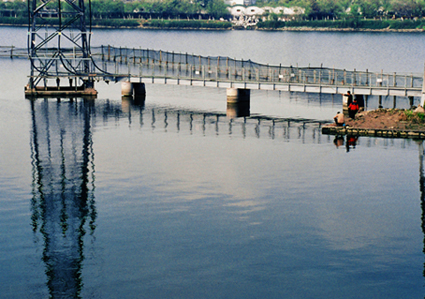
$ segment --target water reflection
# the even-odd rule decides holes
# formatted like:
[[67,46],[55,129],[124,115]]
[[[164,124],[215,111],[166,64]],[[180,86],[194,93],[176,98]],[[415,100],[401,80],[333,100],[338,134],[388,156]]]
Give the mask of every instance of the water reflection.
[[248,101],[249,102],[233,103],[227,103],[227,112],[226,110],[227,117],[231,119],[241,117],[245,117],[250,116],[250,102]]
[[39,231],[43,235],[44,246],[42,259],[46,266],[47,286],[51,298],[80,298],[82,286],[82,271],[84,256],[84,239],[87,229],[91,235],[95,229],[96,211],[94,193],[95,186],[94,167],[94,158],[91,125],[94,108],[94,101],[53,101],[39,100],[30,101],[32,117],[31,147],[32,173],[32,226],[35,233]]
[[[422,231],[424,235],[423,244],[423,251],[425,254],[425,179],[423,163],[424,157],[424,150],[423,141],[418,142],[419,158],[419,177],[420,199],[422,213],[421,216],[421,221]],[[425,263],[424,261],[424,266],[423,275],[425,278]]]
[[[130,127],[143,128],[154,133],[168,133],[212,135],[224,138],[249,138],[279,140],[286,142],[329,144],[333,151],[333,137],[321,135],[320,130],[322,124],[316,120],[268,117],[261,115],[228,119],[226,113],[184,110],[176,108],[139,105],[132,101],[120,101],[98,100],[94,102],[81,100],[75,101],[34,100],[30,102],[32,117],[31,146],[33,178],[32,219],[34,232],[40,232],[43,237],[43,261],[45,265],[48,289],[51,297],[65,297],[80,298],[83,284],[82,272],[84,264],[85,235],[94,233],[96,221],[95,190],[95,171],[92,132],[94,127],[108,127],[108,122],[126,124]],[[399,145],[406,147],[414,141],[376,138],[361,138],[353,143],[342,138],[336,144],[344,149],[347,145],[350,150],[361,145],[366,147],[377,146],[385,147]],[[255,196],[242,194],[243,200],[231,202],[226,206],[241,208],[244,212],[261,210],[266,204],[252,200]],[[420,159],[421,204],[423,209],[422,226],[425,235],[425,223],[424,182],[422,164]]]
[[345,144],[345,148],[347,153],[351,151],[349,150],[355,149],[358,141],[358,136],[348,135],[345,136],[341,135],[335,135],[333,142],[337,148],[343,147]]
[[150,117],[150,126],[152,130],[162,130],[166,132],[172,131],[172,128],[176,128],[176,133],[187,129],[191,135],[200,132],[205,136],[212,133],[216,135],[222,135],[241,136],[245,138],[252,136],[259,138],[263,138],[267,137],[273,139],[283,138],[288,140],[292,137],[305,141],[309,140],[320,143],[321,137],[321,126],[327,122],[312,119],[294,118],[285,118],[271,117],[260,115],[256,115],[237,117],[232,113],[229,118],[229,109],[226,113],[216,112],[208,112],[165,107],[147,106],[140,109],[140,106],[135,105],[123,117],[128,118],[129,124],[134,125],[132,118],[138,115],[140,128],[144,126],[144,120]]

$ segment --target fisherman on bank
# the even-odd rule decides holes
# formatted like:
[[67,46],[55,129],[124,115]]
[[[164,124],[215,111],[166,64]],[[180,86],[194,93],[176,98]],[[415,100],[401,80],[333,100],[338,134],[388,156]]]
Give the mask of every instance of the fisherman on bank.
[[349,117],[353,119],[355,118],[355,116],[359,109],[359,106],[355,98],[354,98],[352,103],[348,106]]
[[350,91],[348,90],[346,94],[343,95],[346,96],[347,100],[347,107],[352,103],[353,99],[353,97]]
[[344,114],[339,111],[338,111],[335,117],[334,118],[334,119],[336,126],[343,126],[345,122],[344,118]]

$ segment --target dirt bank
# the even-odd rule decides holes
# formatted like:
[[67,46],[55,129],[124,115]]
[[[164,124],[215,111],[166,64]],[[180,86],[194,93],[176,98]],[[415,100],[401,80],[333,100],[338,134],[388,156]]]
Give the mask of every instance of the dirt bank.
[[375,110],[358,112],[354,120],[346,117],[346,124],[348,127],[360,129],[386,130],[403,131],[421,131],[425,132],[425,120],[424,113],[420,112],[415,112],[414,110],[394,109],[379,109]]

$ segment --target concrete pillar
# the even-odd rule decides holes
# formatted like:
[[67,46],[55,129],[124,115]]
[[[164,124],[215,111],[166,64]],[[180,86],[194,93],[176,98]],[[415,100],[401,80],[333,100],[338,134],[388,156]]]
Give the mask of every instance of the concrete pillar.
[[134,92],[134,96],[137,97],[145,97],[146,93],[145,84],[143,83],[131,83],[133,84]]
[[133,95],[133,83],[132,83],[128,81],[125,81],[121,83],[121,95],[124,96],[132,97]]
[[139,105],[144,104],[144,102],[146,98],[146,93],[145,84],[143,83],[133,83],[134,91],[134,98],[135,104]]
[[250,102],[250,90],[248,89],[242,89],[232,88],[228,88],[226,93],[227,95],[227,102],[229,103],[233,103]]

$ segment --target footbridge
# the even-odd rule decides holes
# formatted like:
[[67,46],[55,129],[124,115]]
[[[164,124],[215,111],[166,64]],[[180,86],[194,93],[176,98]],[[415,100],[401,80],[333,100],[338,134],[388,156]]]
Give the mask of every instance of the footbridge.
[[[250,60],[241,60],[220,56],[204,56],[185,53],[178,53],[159,50],[116,47],[108,46],[91,47],[89,57],[84,58],[82,53],[76,48],[61,49],[61,56],[66,58],[71,63],[78,65],[82,61],[88,62],[89,70],[85,75],[71,74],[59,66],[53,74],[46,73],[41,77],[45,85],[35,93],[62,94],[78,91],[78,80],[87,81],[123,82],[123,95],[134,95],[134,85],[142,83],[141,95],[145,93],[144,83],[202,86],[224,88],[228,88],[228,100],[249,98],[249,90],[271,90],[314,93],[342,94],[349,90],[356,95],[398,96],[405,97],[422,97],[423,74],[378,72],[329,68],[321,66],[317,67],[282,66],[257,63]],[[0,57],[7,58],[29,58],[27,49],[12,47],[0,47]],[[45,49],[41,53],[44,60],[58,60],[55,49]],[[75,82],[72,86],[71,80]]]
[[[350,70],[330,68],[322,66],[316,67],[309,66],[305,67],[262,64],[248,60],[242,60],[220,56],[206,56],[157,50],[116,47],[108,46],[91,47],[89,57],[84,58],[82,53],[75,48],[62,49],[61,55],[78,65],[83,60],[90,62],[90,69],[85,76],[71,74],[59,71],[53,74],[46,74],[43,79],[48,81],[62,78],[61,82],[67,84],[68,80],[72,78],[86,80],[102,81],[186,85],[214,87],[233,89],[256,90],[272,90],[317,93],[341,94],[349,90],[354,94],[363,95],[392,96],[413,97],[422,95],[423,75],[412,73],[408,74],[404,73],[373,72],[368,70]],[[15,58],[28,58],[27,49],[11,47],[0,47],[0,57]],[[55,59],[55,50],[45,49],[42,53],[44,59]]]
[[119,78],[132,82],[203,86],[227,88],[289,91],[319,93],[339,94],[344,93],[348,90],[356,94],[366,95],[399,96],[422,96],[423,74],[404,74],[351,70],[322,67],[306,67],[273,65],[257,63],[250,60],[241,60],[218,56],[204,56],[185,53],[178,53],[158,50],[127,48],[120,48],[108,46],[92,48],[92,57],[101,64],[101,68],[106,72],[114,74],[119,74]]
[[[145,83],[152,83],[205,86],[227,88],[227,102],[249,102],[250,89],[339,94],[344,93],[348,90],[359,95],[398,96],[408,97],[423,96],[423,75],[388,73],[338,69],[323,67],[307,67],[272,65],[245,60],[219,56],[206,56],[157,50],[114,47],[109,45],[97,47],[91,45],[92,27],[92,17],[91,2],[67,0],[56,2],[52,0],[39,1],[35,0],[28,0],[29,23],[26,49],[0,48],[1,54],[10,57],[27,57],[31,63],[29,81],[24,93],[29,96],[87,95],[94,96],[98,95],[94,85],[95,81],[123,81],[122,95],[140,97],[145,94]],[[55,16],[47,20],[44,14],[47,9],[55,12]]]

